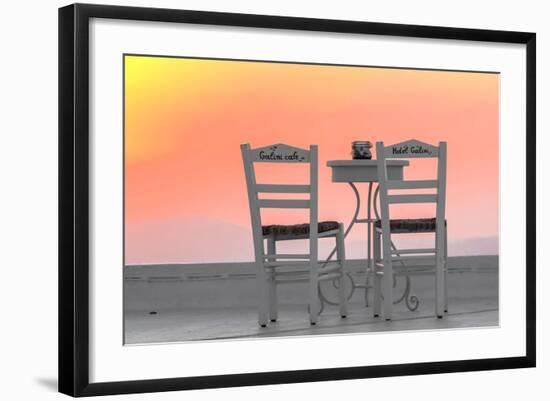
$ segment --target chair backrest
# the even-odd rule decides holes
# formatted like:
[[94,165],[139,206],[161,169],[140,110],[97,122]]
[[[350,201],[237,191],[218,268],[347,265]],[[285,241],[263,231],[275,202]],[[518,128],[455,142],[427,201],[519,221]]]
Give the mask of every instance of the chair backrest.
[[[385,147],[383,142],[377,142],[376,146],[379,184],[380,190],[380,209],[382,224],[389,222],[389,205],[394,204],[408,204],[431,203],[436,204],[436,223],[437,231],[442,232],[445,216],[446,172],[447,142],[439,142],[438,147],[413,139]],[[386,159],[412,159],[414,158],[437,158],[437,174],[436,179],[426,180],[387,180]],[[396,194],[391,192],[398,190],[425,190],[434,189],[435,193],[418,193]]]
[[[317,259],[318,222],[318,145],[311,145],[309,150],[295,147],[284,144],[276,144],[254,149],[248,144],[242,144],[241,149],[247,186],[256,260],[263,260],[265,254],[263,243],[261,209],[267,208],[282,209],[309,209],[310,238],[310,259]],[[281,184],[257,183],[254,165],[256,163],[282,163],[309,164],[309,184]],[[259,196],[262,194],[309,194],[309,199],[271,199]]]

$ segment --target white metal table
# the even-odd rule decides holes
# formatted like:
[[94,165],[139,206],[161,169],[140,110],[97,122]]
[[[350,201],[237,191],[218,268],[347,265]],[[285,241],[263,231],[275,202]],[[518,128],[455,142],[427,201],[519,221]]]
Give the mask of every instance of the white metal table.
[[[329,160],[326,165],[332,169],[332,182],[348,183],[351,182],[365,182],[371,184],[378,181],[377,162],[376,160]],[[388,179],[395,180],[403,180],[403,168],[409,165],[409,160],[387,160],[387,169]]]
[[[374,262],[372,255],[372,224],[379,218],[375,202],[376,194],[373,194],[373,184],[378,181],[378,177],[377,164],[376,160],[329,160],[326,165],[332,169],[332,182],[339,183],[347,183],[353,189],[356,199],[356,209],[352,219],[345,232],[345,237],[350,232],[355,223],[364,223],[368,225],[366,281],[364,285],[356,284],[350,275],[352,285],[351,296],[356,288],[365,288],[365,304],[368,305],[369,272],[373,272]],[[393,180],[402,180],[404,168],[409,165],[409,161],[405,160],[387,160],[387,169],[388,179]],[[366,218],[359,218],[361,199],[356,183],[368,183],[367,212]],[[410,290],[410,278],[406,275],[406,287],[403,295],[394,303],[398,303],[405,299],[407,306],[411,311],[418,307],[418,299],[414,296],[410,298],[408,297]]]

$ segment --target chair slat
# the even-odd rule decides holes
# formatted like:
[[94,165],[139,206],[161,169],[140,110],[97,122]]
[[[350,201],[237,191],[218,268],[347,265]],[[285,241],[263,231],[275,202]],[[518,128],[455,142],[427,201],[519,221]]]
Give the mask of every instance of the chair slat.
[[309,259],[311,255],[307,254],[267,254],[263,256],[266,259]]
[[259,193],[310,193],[310,185],[284,184],[256,184],[256,192]]
[[[398,264],[394,265],[393,274],[395,277],[406,276],[435,275],[434,265],[432,262],[431,264],[421,265],[412,265],[402,266]],[[383,275],[383,271],[377,270],[375,275]],[[377,268],[382,268],[383,264],[378,262],[376,265]]]
[[274,274],[276,278],[281,277],[294,277],[302,275],[302,276],[307,275],[309,274],[309,270],[305,269],[300,269],[302,270],[296,270],[278,271],[274,271],[273,274]]
[[311,204],[310,200],[290,199],[260,199],[257,201],[260,208],[310,208],[310,204]]
[[408,254],[420,254],[435,253],[437,249],[433,248],[425,248],[423,249],[420,248],[416,249],[396,249],[398,250],[393,249],[392,248],[391,253],[395,255]]
[[437,195],[433,194],[407,194],[403,195],[388,195],[388,203],[398,204],[409,203],[437,203]]
[[277,261],[275,262],[268,262],[264,263],[264,267],[268,268],[281,267],[309,267],[311,262],[307,261]]
[[434,262],[434,264],[436,259],[435,255],[427,255],[419,256],[421,255],[416,255],[414,256],[392,256],[392,259],[391,257],[392,262],[408,262],[406,261],[415,262],[421,261],[430,262]]
[[275,282],[277,284],[293,283],[302,282],[307,282],[310,280],[309,277],[302,277],[304,278],[299,278],[281,279],[276,279]]
[[438,180],[388,180],[387,185],[388,189],[422,189],[437,188],[438,184]]

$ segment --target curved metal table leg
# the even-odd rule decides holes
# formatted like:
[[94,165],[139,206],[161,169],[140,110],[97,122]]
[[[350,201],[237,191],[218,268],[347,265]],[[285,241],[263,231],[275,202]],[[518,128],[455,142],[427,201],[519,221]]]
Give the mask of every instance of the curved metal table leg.
[[[374,197],[372,191],[373,183],[369,182],[367,210],[367,219],[361,222],[367,222],[368,227],[367,254],[367,267],[365,273],[365,285],[356,284],[352,276],[348,273],[347,275],[351,283],[348,299],[352,297],[357,288],[363,288],[365,304],[368,308],[368,289],[373,287],[370,284],[370,276],[374,270],[374,261],[372,255],[372,211],[371,207],[373,207],[376,220],[380,219],[376,201],[379,194],[379,187],[375,188]],[[405,288],[403,293],[393,304],[398,304],[404,300],[407,308],[412,312],[418,308],[420,301],[415,295],[411,295],[411,281],[410,276],[405,275]],[[344,234],[345,238],[349,233],[357,221],[359,221],[358,217],[360,210],[361,203],[359,191],[353,182],[348,182],[354,193],[356,200],[356,208],[352,218]],[[332,302],[324,295],[319,285],[320,313],[324,310],[324,304],[337,305],[337,302]],[[324,266],[331,260],[336,251],[336,246],[328,256],[323,265]],[[397,279],[394,274],[393,285],[395,289],[397,283]],[[332,282],[334,288],[337,288],[337,279]],[[392,249],[397,250],[395,243],[391,242]]]

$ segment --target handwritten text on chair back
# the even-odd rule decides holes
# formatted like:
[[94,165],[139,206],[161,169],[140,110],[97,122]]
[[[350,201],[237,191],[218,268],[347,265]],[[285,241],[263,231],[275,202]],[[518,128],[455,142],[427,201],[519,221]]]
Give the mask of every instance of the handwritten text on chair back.
[[384,150],[386,158],[421,158],[438,157],[438,148],[429,144],[413,139],[393,145],[385,147]]
[[310,159],[309,151],[307,150],[283,144],[275,144],[264,147],[251,150],[251,154],[253,162],[264,162],[287,163],[308,163]]

